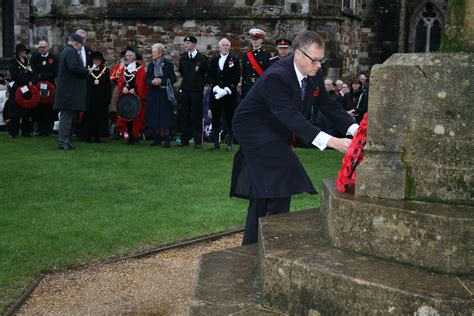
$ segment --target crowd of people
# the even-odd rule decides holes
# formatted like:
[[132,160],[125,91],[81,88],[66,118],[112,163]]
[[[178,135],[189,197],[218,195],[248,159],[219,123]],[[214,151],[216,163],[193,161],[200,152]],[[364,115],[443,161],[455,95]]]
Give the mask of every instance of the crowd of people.
[[[151,59],[147,64],[139,51],[132,47],[125,48],[115,66],[109,70],[102,52],[93,51],[86,46],[87,32],[81,29],[70,35],[67,43],[60,55],[51,54],[48,41],[43,39],[38,42],[37,51],[29,58],[30,51],[22,42],[16,45],[10,68],[10,81],[0,76],[0,107],[9,137],[15,138],[20,134],[25,137],[33,135],[48,136],[57,130],[59,137],[58,148],[64,150],[75,149],[70,137],[74,135],[85,142],[101,142],[102,138],[114,137],[125,139],[131,146],[142,140],[151,140],[151,146],[171,147],[172,136],[176,136],[176,146],[187,146],[192,142],[196,149],[202,148],[204,140],[210,140],[212,150],[217,150],[224,142],[226,151],[231,151],[234,142],[232,122],[236,108],[267,69],[279,61],[291,56],[291,40],[279,39],[275,42],[277,53],[274,57],[262,47],[266,32],[253,27],[249,32],[252,47],[243,56],[242,60],[231,54],[231,41],[223,37],[219,42],[219,52],[210,58],[197,50],[197,38],[191,35],[184,38],[183,49],[178,66],[165,58],[166,48],[161,42],[151,46]],[[349,83],[325,77],[325,87],[331,97],[344,107],[357,123],[367,111],[368,91],[367,75],[361,74]],[[314,104],[306,117],[308,121],[330,135],[342,138],[328,118]],[[181,79],[179,89],[173,89],[177,79],[175,68]]]

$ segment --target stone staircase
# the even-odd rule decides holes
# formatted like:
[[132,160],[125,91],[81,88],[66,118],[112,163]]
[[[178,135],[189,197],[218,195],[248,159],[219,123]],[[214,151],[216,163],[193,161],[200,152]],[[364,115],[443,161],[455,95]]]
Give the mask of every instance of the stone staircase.
[[[434,272],[390,258],[380,258],[334,247],[325,238],[328,217],[337,222],[336,216],[327,212],[328,206],[355,200],[353,196],[336,192],[332,180],[323,182],[322,211],[315,209],[261,218],[259,244],[206,254],[202,257],[194,302],[190,309],[190,315],[326,315],[364,313],[372,314],[461,315],[472,315],[474,311],[474,277],[470,275],[458,275]],[[364,231],[365,223],[369,223],[366,229],[372,226],[373,220],[380,220],[380,215],[368,212],[359,215],[358,224],[350,223],[353,232]],[[408,232],[402,228],[397,238],[397,230],[391,232],[394,240],[399,240]],[[472,221],[474,215],[466,210],[465,217],[457,216],[458,220]],[[442,219],[442,214],[435,208],[429,211]],[[424,257],[423,252],[427,247],[422,243],[419,257]],[[420,232],[420,226],[413,225],[412,233]],[[466,241],[472,242],[472,236],[465,233]],[[395,251],[387,246],[387,252]],[[466,222],[465,227],[474,227]],[[369,243],[366,247],[375,250]],[[376,237],[369,236],[375,243]],[[463,213],[461,206],[457,211]],[[440,239],[433,234],[434,240]]]

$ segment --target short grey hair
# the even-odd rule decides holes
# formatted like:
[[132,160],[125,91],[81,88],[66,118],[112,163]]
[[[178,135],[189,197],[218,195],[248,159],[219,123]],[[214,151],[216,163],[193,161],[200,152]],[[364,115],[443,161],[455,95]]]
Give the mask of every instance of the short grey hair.
[[304,31],[299,33],[298,33],[294,39],[291,47],[292,47],[294,52],[297,48],[298,49],[305,51],[312,45],[315,44],[320,48],[324,48],[325,46],[324,41],[321,37],[320,35],[313,31]]
[[163,44],[159,43],[154,43],[156,44],[153,44],[151,49],[153,49],[151,50],[155,49],[162,53],[165,51],[165,46]]

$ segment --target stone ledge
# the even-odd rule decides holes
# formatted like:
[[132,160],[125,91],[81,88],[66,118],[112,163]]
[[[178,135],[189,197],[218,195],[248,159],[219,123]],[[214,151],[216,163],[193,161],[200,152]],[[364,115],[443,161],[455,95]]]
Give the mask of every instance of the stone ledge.
[[404,314],[427,311],[441,314],[472,314],[474,310],[474,299],[463,285],[470,289],[474,289],[474,277],[456,277],[429,272],[413,267],[337,249],[331,247],[323,237],[321,229],[321,219],[319,211],[306,211],[265,217],[260,221],[260,273],[262,280],[262,304],[296,315],[332,315],[344,313],[353,314],[357,313]]
[[192,306],[190,306],[189,315],[281,315],[260,306],[258,299],[257,268],[257,244],[252,245],[205,254],[201,258],[198,278],[194,296],[194,301]]
[[341,193],[336,190],[334,180],[323,180],[322,185],[321,208],[324,235],[335,247],[398,261],[445,273],[460,274],[474,274],[474,207],[448,204],[364,198]]

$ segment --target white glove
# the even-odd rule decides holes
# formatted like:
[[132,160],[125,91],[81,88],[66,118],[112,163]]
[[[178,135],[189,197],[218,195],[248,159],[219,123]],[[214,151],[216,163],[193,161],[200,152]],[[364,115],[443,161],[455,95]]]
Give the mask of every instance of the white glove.
[[225,86],[223,90],[225,90],[228,95],[231,95],[232,94],[232,90],[231,92],[230,88],[226,87]]
[[227,95],[227,92],[223,89],[221,89],[219,88],[216,93],[215,96],[215,98],[216,100],[221,98]]
[[219,89],[220,90],[221,89],[220,86],[216,85],[213,89],[212,91],[215,93],[217,93]]

